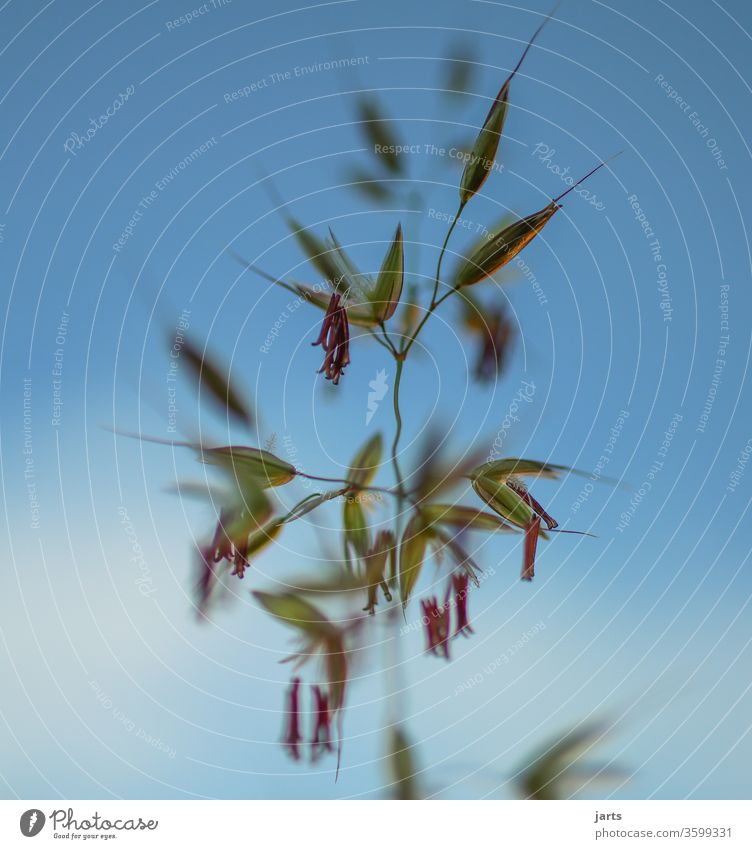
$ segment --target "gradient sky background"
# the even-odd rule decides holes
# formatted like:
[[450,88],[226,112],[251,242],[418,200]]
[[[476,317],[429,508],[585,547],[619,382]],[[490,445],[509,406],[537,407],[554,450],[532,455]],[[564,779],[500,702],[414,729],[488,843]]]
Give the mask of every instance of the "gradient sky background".
[[[401,142],[450,148],[471,136],[549,4],[538,2],[349,0],[311,5],[217,1],[190,23],[167,25],[197,6],[167,0],[138,4],[10,1],[2,5],[0,175],[0,254],[4,278],[0,392],[3,522],[0,609],[0,793],[7,797],[372,797],[384,794],[384,691],[404,685],[397,708],[417,748],[428,792],[446,797],[510,797],[516,772],[539,747],[584,721],[600,720],[610,730],[587,763],[617,767],[619,778],[584,789],[593,798],[749,798],[751,662],[749,522],[752,470],[743,467],[735,488],[731,476],[752,436],[748,379],[752,283],[745,221],[750,216],[750,6],[745,0],[688,4],[565,0],[514,80],[500,163],[464,216],[489,227],[506,212],[531,213],[566,187],[534,151],[539,144],[555,150],[549,161],[577,176],[619,149],[625,153],[586,185],[605,206],[600,211],[575,194],[523,255],[546,297],[543,304],[524,275],[485,296],[508,301],[523,339],[499,384],[473,387],[451,300],[428,327],[404,376],[404,467],[411,465],[429,423],[441,429],[453,451],[489,450],[523,381],[535,383],[533,399],[504,437],[504,452],[594,469],[622,410],[629,412],[604,473],[623,481],[621,488],[598,484],[577,509],[583,478],[535,484],[535,492],[564,527],[592,531],[598,538],[563,536],[542,544],[535,583],[519,582],[520,540],[476,540],[488,577],[470,600],[475,637],[455,643],[451,665],[425,656],[418,632],[398,638],[399,681],[380,673],[388,631],[377,625],[350,692],[343,769],[335,785],[331,758],[312,768],[291,763],[278,745],[290,634],[256,608],[248,592],[321,567],[318,543],[340,521],[336,508],[313,514],[256,561],[246,581],[229,585],[237,597],[202,626],[192,612],[190,547],[212,529],[211,508],[167,491],[177,480],[200,480],[203,471],[186,451],[113,437],[112,426],[167,438],[167,339],[187,309],[192,338],[220,355],[260,410],[260,437],[310,473],[343,474],[356,448],[378,428],[392,438],[388,399],[366,426],[368,384],[383,367],[391,389],[394,368],[385,351],[367,339],[354,339],[351,366],[335,392],[316,375],[321,352],[310,347],[322,315],[311,306],[289,311],[291,296],[244,272],[224,251],[228,245],[275,274],[316,281],[267,191],[271,181],[297,218],[322,234],[329,223],[364,270],[376,271],[399,219],[405,228],[412,279],[426,288],[447,226],[428,213],[455,211],[460,167],[450,156],[408,155],[409,178],[396,201],[374,205],[348,187],[351,171],[372,161],[354,112],[357,91],[375,91]],[[183,373],[176,388],[179,428],[215,444],[249,440],[202,404]],[[446,95],[447,56],[460,46],[472,55],[472,95]],[[154,196],[119,253],[112,249],[144,197],[191,152],[212,138],[216,141]],[[660,244],[670,301],[658,292],[658,266],[628,198],[635,195]],[[133,92],[114,116],[72,154],[63,145],[131,87]],[[664,462],[624,531],[617,527],[657,458]],[[296,67],[361,56],[360,66],[296,76]],[[233,101],[224,96],[276,73],[292,75]],[[459,229],[451,241],[447,270],[474,236]],[[53,421],[55,351],[61,360],[59,423]],[[139,567],[121,518],[126,511],[146,563]],[[268,354],[259,349],[280,316],[287,316]],[[712,387],[720,339],[729,333],[717,387]],[[729,331],[721,327],[723,285],[728,285]],[[289,502],[312,491],[295,482],[282,496]],[[669,451],[658,453],[672,419],[677,423]],[[715,393],[704,430],[700,418],[710,391]]]

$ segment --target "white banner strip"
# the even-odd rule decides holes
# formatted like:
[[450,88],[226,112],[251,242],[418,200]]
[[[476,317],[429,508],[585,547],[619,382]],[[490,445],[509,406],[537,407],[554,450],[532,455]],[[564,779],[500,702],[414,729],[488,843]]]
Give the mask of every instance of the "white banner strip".
[[584,847],[651,846],[661,849],[704,847],[752,848],[752,803],[744,801],[630,801],[614,803],[591,801],[449,801],[413,802],[367,801],[145,801],[0,801],[0,847],[33,846],[117,841],[116,846],[169,847],[285,847],[308,849],[379,849],[436,844],[451,849],[529,849],[580,849]]

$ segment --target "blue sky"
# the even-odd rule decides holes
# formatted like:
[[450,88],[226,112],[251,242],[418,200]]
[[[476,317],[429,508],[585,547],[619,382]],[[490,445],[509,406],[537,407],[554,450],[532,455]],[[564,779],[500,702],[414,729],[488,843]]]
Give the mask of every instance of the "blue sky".
[[[375,797],[384,792],[385,693],[400,685],[398,708],[417,748],[427,792],[449,797],[509,797],[516,771],[541,745],[590,718],[610,729],[588,762],[617,767],[619,778],[584,789],[593,798],[748,798],[750,619],[749,509],[751,256],[749,247],[750,9],[742,0],[694,4],[563,2],[514,79],[498,164],[451,239],[444,270],[451,271],[479,228],[539,209],[602,158],[625,151],[586,184],[590,197],[573,195],[521,257],[526,265],[483,297],[507,304],[520,339],[502,379],[493,387],[470,384],[473,351],[457,332],[460,315],[450,299],[427,327],[404,373],[403,466],[415,462],[425,431],[439,427],[452,451],[488,450],[499,436],[505,454],[551,460],[622,481],[617,487],[573,477],[535,484],[536,495],[565,528],[591,531],[596,538],[562,536],[542,545],[535,583],[519,583],[520,541],[475,539],[487,577],[469,600],[476,636],[456,643],[451,665],[424,656],[418,632],[393,639],[382,624],[369,631],[367,656],[350,689],[343,770],[335,785],[332,761],[297,767],[278,748],[289,634],[258,611],[249,593],[321,567],[320,539],[334,540],[340,514],[328,507],[286,531],[277,549],[265,553],[208,626],[191,615],[191,546],[212,528],[210,507],[168,491],[175,481],[202,479],[190,452],[113,437],[111,427],[167,438],[171,401],[181,434],[217,444],[248,438],[202,404],[183,374],[171,385],[167,339],[181,322],[227,364],[259,412],[258,438],[311,474],[342,475],[356,449],[375,432],[394,433],[388,398],[366,424],[369,385],[383,368],[391,389],[395,365],[367,338],[353,338],[352,364],[335,390],[317,376],[320,313],[247,273],[227,255],[228,245],[275,275],[317,282],[279,213],[277,196],[321,236],[330,225],[364,271],[376,272],[399,220],[405,231],[409,279],[426,292],[457,196],[460,166],[450,151],[475,134],[495,93],[549,7],[540,3],[338,1],[313,5],[155,2],[125,9],[112,2],[10,3],[3,7],[0,161],[0,256],[4,270],[0,424],[4,518],[2,533],[0,791],[6,797]],[[361,91],[377,96],[400,143],[416,146],[388,202],[370,202],[350,187],[352,172],[373,162],[355,113]],[[459,47],[473,60],[470,94],[446,94],[447,58]],[[398,679],[381,673],[385,643],[400,659]],[[533,397],[508,418],[520,387],[531,384]],[[280,496],[289,502],[312,491],[296,482]],[[377,482],[392,483],[387,465]]]

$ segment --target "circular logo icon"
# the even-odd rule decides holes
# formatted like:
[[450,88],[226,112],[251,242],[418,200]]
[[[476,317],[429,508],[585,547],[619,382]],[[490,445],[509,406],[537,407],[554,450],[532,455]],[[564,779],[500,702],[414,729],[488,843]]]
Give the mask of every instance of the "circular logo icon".
[[20,827],[21,833],[28,837],[33,837],[39,834],[45,823],[45,815],[40,809],[31,809],[23,813],[20,819]]

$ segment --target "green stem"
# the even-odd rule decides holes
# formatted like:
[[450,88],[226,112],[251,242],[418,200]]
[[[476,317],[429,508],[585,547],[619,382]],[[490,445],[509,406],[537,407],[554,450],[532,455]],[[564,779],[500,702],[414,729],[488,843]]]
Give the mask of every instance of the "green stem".
[[368,328],[368,331],[374,340],[376,342],[382,347],[393,353],[393,347],[386,341],[379,336],[372,328]]
[[[393,406],[396,426],[392,445],[391,458],[397,483],[397,510],[395,527],[396,539],[400,539],[400,526],[404,500],[411,497],[405,491],[404,481],[398,460],[399,444],[403,427],[399,396],[404,363],[409,350],[429,317],[435,310],[455,289],[449,291],[437,299],[440,282],[441,264],[451,235],[465,205],[461,202],[456,215],[447,232],[438,260],[433,292],[430,305],[425,315],[407,342],[401,350],[397,350],[389,337],[383,324],[381,328],[387,342],[391,345],[396,367],[393,389]],[[393,686],[392,702],[403,689],[399,677],[400,661],[398,638],[395,635],[391,641],[392,657],[387,656],[385,667],[391,669]],[[399,606],[396,602],[388,608],[389,625],[394,629],[399,620]],[[398,706],[394,703],[392,711],[399,716]],[[390,716],[390,725],[394,722],[394,718]],[[400,557],[397,549],[395,556]]]
[[[402,349],[398,350],[392,344],[396,370],[393,388],[393,406],[396,426],[392,445],[391,458],[397,483],[396,493],[397,497],[396,538],[400,539],[400,521],[405,498],[409,499],[413,504],[417,504],[405,490],[404,481],[398,460],[399,444],[403,427],[399,396],[404,363],[408,353],[420,332],[430,316],[442,302],[455,292],[457,288],[453,288],[438,298],[442,262],[450,237],[463,210],[465,203],[461,202],[457,212],[448,230],[441,249],[438,261],[431,303],[424,316]],[[386,333],[386,329],[381,325],[385,336],[391,344]]]
[[457,289],[451,289],[440,297],[437,297],[440,284],[441,265],[449,240],[465,206],[464,200],[459,206],[456,214],[449,227],[441,249],[438,261],[431,303],[424,316],[401,351],[393,350],[396,366],[396,371],[393,389],[393,406],[396,425],[394,438],[392,446],[392,463],[397,481],[398,505],[398,515],[401,511],[402,502],[405,495],[403,479],[398,460],[399,443],[402,430],[402,420],[399,401],[399,394],[404,363],[409,351],[428,319],[438,306],[452,294]]
[[439,257],[438,261],[433,293],[429,313],[436,307],[436,300],[440,283],[440,275],[442,262],[449,240],[465,206],[466,201],[461,201],[456,214],[448,229]]
[[393,388],[393,406],[396,425],[392,448],[392,463],[397,481],[397,488],[399,503],[399,512],[401,512],[401,502],[405,494],[404,489],[404,483],[398,460],[399,441],[401,436],[402,428],[402,420],[399,402],[399,394],[404,362],[404,356],[395,354],[396,370],[395,378]]
[[424,326],[437,307],[456,291],[456,288],[449,289],[443,296],[437,298],[440,284],[440,277],[442,261],[452,233],[460,217],[466,203],[461,201],[456,214],[447,232],[439,257],[431,302],[423,317],[402,350],[402,357],[406,356]]
[[385,321],[384,323],[383,319],[380,323],[380,328],[382,332],[385,344],[395,357],[398,355],[398,351],[391,339],[386,329]]
[[299,477],[314,481],[345,484],[348,490],[354,490],[376,492],[384,493],[394,495],[404,495],[402,491],[383,487],[363,486],[344,479],[329,477],[318,476],[305,473],[298,470],[295,474]]

